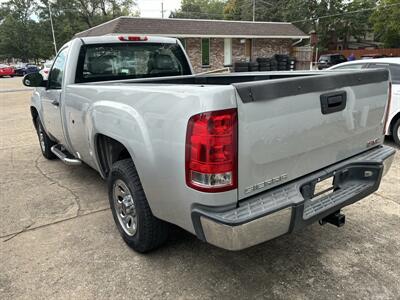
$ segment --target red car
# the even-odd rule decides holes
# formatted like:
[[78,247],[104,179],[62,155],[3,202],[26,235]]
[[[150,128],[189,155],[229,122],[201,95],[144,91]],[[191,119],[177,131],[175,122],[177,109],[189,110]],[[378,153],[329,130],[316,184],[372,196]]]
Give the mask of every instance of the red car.
[[0,64],[0,77],[7,76],[13,77],[15,75],[15,71],[13,67],[3,64]]

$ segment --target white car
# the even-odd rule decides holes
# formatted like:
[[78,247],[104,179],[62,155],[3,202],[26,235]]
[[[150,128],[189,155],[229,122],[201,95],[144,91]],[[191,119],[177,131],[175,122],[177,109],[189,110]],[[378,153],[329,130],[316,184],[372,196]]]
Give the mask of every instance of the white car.
[[381,68],[385,68],[389,70],[391,75],[392,88],[391,89],[391,98],[389,108],[388,121],[386,127],[386,135],[392,135],[396,143],[400,146],[400,56],[395,58],[386,58],[368,59],[358,60],[342,63],[331,67],[326,70],[347,70],[351,69],[356,70],[362,69]]
[[44,63],[44,67],[41,69],[39,73],[42,75],[44,80],[47,80],[49,72],[53,63],[53,61],[47,61]]

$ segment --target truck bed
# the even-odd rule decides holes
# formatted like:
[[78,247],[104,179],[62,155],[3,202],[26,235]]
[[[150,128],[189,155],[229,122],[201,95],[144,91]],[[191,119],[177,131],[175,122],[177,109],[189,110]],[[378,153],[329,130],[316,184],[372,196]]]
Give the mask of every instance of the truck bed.
[[327,74],[327,71],[280,71],[278,72],[254,72],[232,73],[208,74],[204,74],[177,76],[165,77],[132,79],[113,81],[105,81],[88,84],[135,84],[139,83],[156,84],[192,84],[199,85],[197,84],[212,85],[228,85],[236,83],[250,82],[289,78],[306,77],[311,76]]
[[[174,77],[130,80],[104,83],[108,85],[165,85],[169,86],[194,85],[198,86],[219,85],[233,85],[236,94],[238,113],[238,198],[242,199],[292,180],[353,156],[383,142],[384,113],[388,96],[388,72],[384,70],[363,70],[354,72],[278,72],[182,76]],[[323,100],[339,98],[344,102],[344,107],[328,108],[327,112],[323,112]]]

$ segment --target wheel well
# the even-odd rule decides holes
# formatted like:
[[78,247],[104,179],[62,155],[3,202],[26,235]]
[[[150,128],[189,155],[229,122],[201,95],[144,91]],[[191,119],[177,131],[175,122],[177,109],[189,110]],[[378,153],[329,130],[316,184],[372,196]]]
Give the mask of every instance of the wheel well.
[[400,119],[400,112],[398,113],[392,118],[389,128],[390,128],[390,131],[393,135],[393,128],[397,121],[398,120]]
[[95,141],[95,145],[97,153],[102,174],[106,177],[108,177],[109,172],[113,163],[117,161],[131,157],[128,151],[124,145],[116,140],[107,136],[102,134],[97,134]]
[[37,125],[36,123],[36,119],[37,119],[39,115],[37,109],[35,107],[31,106],[30,108],[31,112],[32,120],[35,127],[35,129]]

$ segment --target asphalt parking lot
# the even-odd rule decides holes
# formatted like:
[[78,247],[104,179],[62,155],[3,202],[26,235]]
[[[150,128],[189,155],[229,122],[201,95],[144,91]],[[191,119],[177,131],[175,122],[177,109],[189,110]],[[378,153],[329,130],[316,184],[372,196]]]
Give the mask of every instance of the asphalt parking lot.
[[400,299],[400,154],[398,150],[391,170],[382,182],[380,190],[364,200],[344,209],[347,224],[339,229],[330,225],[322,226],[314,224],[293,235],[288,235],[240,252],[228,252],[204,243],[182,230],[175,229],[167,245],[147,255],[135,253],[124,244],[113,222],[107,199],[105,184],[95,171],[86,166],[70,167],[58,161],[47,161],[42,157],[29,112],[30,91],[22,89],[21,78],[0,78],[0,299],[41,299],[45,298],[70,299],[104,299],[108,298],[131,299],[163,298],[168,299],[237,299],[260,298],[287,299]]

